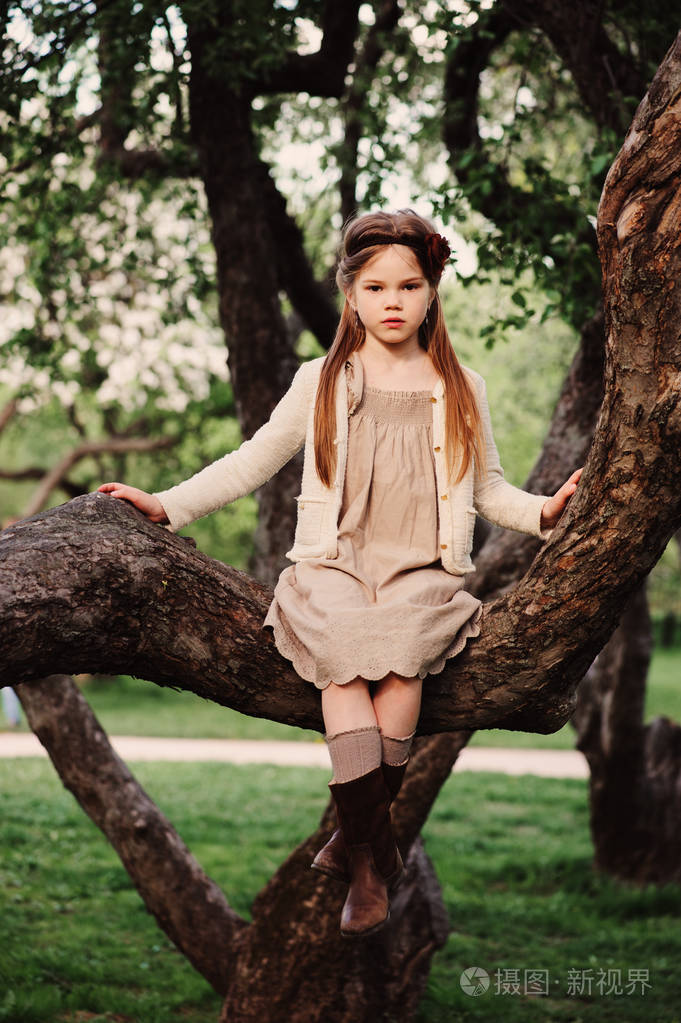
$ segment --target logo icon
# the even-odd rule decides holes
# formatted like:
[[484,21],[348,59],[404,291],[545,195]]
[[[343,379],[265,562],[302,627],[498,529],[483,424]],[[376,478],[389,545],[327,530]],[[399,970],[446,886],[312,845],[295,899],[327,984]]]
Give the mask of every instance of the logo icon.
[[490,978],[488,973],[483,968],[474,966],[466,969],[461,973],[460,980],[460,985],[464,993],[471,996],[478,996],[485,993],[488,989],[490,984]]

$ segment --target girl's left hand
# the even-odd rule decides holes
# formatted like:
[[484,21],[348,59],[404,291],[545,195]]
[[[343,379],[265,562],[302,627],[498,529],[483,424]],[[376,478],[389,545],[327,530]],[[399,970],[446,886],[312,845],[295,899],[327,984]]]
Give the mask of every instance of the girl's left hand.
[[558,522],[569,501],[577,489],[578,483],[582,474],[583,468],[578,468],[552,497],[547,500],[542,509],[540,523],[542,529],[552,529]]

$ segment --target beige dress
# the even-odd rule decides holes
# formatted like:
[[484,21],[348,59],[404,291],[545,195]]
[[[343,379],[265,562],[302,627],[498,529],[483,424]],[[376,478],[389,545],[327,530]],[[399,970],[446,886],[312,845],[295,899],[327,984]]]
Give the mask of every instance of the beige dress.
[[[438,505],[433,451],[431,391],[388,391],[364,386],[360,400],[349,420],[347,467],[338,529],[338,557],[303,559],[282,571],[263,626],[272,628],[278,652],[293,662],[296,673],[322,690],[330,683],[345,684],[358,676],[377,681],[391,671],[406,677],[441,673],[447,659],[462,651],[467,639],[478,635],[482,603],[463,589],[464,578],[445,571],[440,561],[438,546]],[[348,379],[349,407],[353,406],[352,382]]]

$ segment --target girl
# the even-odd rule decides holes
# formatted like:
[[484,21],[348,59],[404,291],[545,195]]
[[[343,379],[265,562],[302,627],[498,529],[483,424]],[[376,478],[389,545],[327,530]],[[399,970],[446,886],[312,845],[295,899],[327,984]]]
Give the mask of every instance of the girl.
[[100,491],[131,501],[153,521],[177,529],[262,485],[305,444],[305,456],[294,546],[286,556],[294,563],[281,573],[263,628],[272,628],[276,645],[302,678],[321,689],[323,717],[333,771],[331,786],[339,826],[311,866],[349,884],[340,924],[343,936],[365,935],[381,928],[389,916],[389,894],[404,869],[391,827],[390,805],[400,789],[420,711],[422,679],[438,672],[479,630],[481,603],[464,590],[464,575],[474,569],[470,557],[476,512],[498,525],[546,538],[576,489],[581,469],[551,498],[529,494],[505,482],[493,438],[483,378],[459,364],[446,331],[437,287],[451,249],[428,222],[410,210],[362,215],[348,224],[344,233],[336,280],[346,300],[335,339],[327,356],[304,363],[267,423],[241,447],[174,488],[153,496],[119,483],[102,484]]

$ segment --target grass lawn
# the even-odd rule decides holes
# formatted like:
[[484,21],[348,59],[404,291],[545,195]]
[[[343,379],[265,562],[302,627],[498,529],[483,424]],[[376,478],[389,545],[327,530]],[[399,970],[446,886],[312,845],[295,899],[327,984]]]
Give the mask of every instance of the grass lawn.
[[[316,733],[261,719],[252,718],[201,699],[193,694],[161,688],[153,684],[126,677],[115,679],[95,679],[84,684],[84,692],[105,729],[112,735],[146,735],[153,736],[297,740],[312,741],[321,739]],[[661,715],[666,715],[681,722],[681,647],[669,649],[656,649],[652,662],[647,694],[646,719]],[[558,749],[574,749],[574,732],[569,723],[556,733],[547,735],[501,730],[477,731],[471,741],[471,745],[515,746]]]
[[[437,954],[417,1023],[468,1021],[612,1023],[674,1023],[681,1019],[680,931],[681,887],[674,885],[634,889],[593,872],[584,781],[462,773],[447,782],[425,827],[426,846],[438,870],[451,925],[448,944]],[[145,910],[111,848],[61,785],[49,764],[38,760],[0,761],[0,916],[2,936],[0,963],[0,1020],[9,1023],[107,1021],[111,1023],[201,1023],[217,1019],[220,1000],[167,941]],[[325,801],[325,770],[202,764],[141,764],[135,769],[141,783],[169,816],[208,872],[223,888],[236,909],[246,916],[251,899],[293,845],[314,827]],[[490,988],[478,997],[463,993],[460,973],[473,966],[488,972]],[[525,994],[526,970],[548,994]]]

